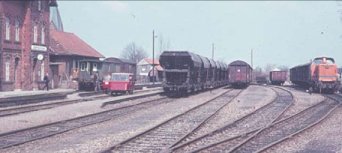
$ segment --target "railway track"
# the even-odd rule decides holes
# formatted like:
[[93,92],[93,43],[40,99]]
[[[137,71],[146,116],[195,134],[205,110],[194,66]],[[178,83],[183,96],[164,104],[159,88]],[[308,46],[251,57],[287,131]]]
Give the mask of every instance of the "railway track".
[[[84,102],[87,102],[95,100],[110,98],[112,96],[108,95],[98,95],[101,93],[85,93],[89,96],[86,96],[80,99],[70,100],[61,101],[55,102],[48,102],[40,104],[36,104],[27,106],[21,106],[12,108],[4,109],[0,109],[0,117],[4,117],[30,112],[53,108],[61,106],[66,105]],[[109,104],[112,104],[128,100],[132,100],[140,98],[144,98],[150,96],[152,96],[157,94],[159,93],[155,93],[150,94],[134,97],[125,98],[111,101],[107,102],[106,101],[102,107],[104,107]],[[139,93],[142,93],[147,91],[139,91]]]
[[173,100],[166,97],[162,97],[156,99],[148,100],[135,104],[112,109],[101,112],[80,117],[67,120],[60,121],[48,124],[38,126],[19,130],[0,134],[0,149],[2,149],[18,145],[40,139],[63,133],[71,130],[107,121],[112,119],[118,117],[143,109],[155,106],[160,104],[164,104],[172,101]]
[[102,152],[159,152],[166,148],[174,142],[185,137],[203,125],[220,111],[224,107],[240,94],[242,90],[229,90],[197,106],[192,108],[185,112],[171,118],[141,133],[132,137],[113,146]]
[[1,109],[0,112],[0,117],[4,117],[14,115],[30,112],[36,111],[53,108],[56,107],[66,105],[77,103],[86,102],[101,99],[109,98],[109,96],[107,95],[100,95],[98,96],[93,96],[79,99],[62,101],[50,103],[39,104],[27,106],[18,107],[6,109]]
[[[229,141],[230,144],[226,143],[227,147],[231,147],[237,144],[245,139],[249,136],[257,131],[257,130],[266,126],[273,122],[287,110],[293,103],[293,95],[288,91],[281,88],[271,88],[277,93],[277,97],[273,101],[258,109],[229,124],[200,136],[194,137],[196,136],[191,137],[177,145],[171,146],[169,152],[196,152],[204,150],[213,146],[217,145],[217,142],[226,141],[231,140],[235,141]],[[241,136],[242,132],[244,134]]]
[[[297,134],[298,134],[319,123],[327,117],[341,104],[337,101],[341,101],[341,97],[338,98],[330,96],[326,96],[328,97],[323,101],[305,109],[293,115],[277,121],[264,128],[258,129],[241,134],[233,138],[220,141],[197,150],[194,152],[215,152],[219,151],[224,152],[261,152],[271,147],[288,139]],[[237,139],[243,140],[234,146],[228,146],[233,141],[239,140]]]

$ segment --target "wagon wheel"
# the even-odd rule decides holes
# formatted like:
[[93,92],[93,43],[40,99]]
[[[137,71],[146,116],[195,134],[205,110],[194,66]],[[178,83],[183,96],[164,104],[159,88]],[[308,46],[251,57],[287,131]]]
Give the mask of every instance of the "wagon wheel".
[[133,90],[131,90],[130,89],[129,94],[133,94]]

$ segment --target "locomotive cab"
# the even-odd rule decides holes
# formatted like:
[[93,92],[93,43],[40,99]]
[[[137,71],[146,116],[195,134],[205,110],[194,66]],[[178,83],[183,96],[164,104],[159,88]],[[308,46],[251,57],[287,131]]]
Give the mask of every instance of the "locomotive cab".
[[322,90],[326,90],[332,92],[338,88],[338,83],[337,85],[338,79],[338,73],[337,66],[333,58],[323,57],[319,57],[321,58],[315,58],[312,65],[312,74],[315,84],[314,88],[320,92],[322,92]]

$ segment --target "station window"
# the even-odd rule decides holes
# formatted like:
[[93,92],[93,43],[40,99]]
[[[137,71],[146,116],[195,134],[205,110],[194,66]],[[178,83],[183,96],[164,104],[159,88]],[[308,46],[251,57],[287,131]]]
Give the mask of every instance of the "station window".
[[5,38],[6,40],[10,40],[10,19],[7,17],[6,16],[5,23]]
[[81,62],[81,71],[86,71],[87,69],[87,64],[83,62],[82,64]]
[[8,60],[5,64],[5,81],[10,81],[10,63]]
[[41,32],[41,44],[45,44],[45,27],[42,27]]
[[146,65],[143,65],[141,70],[144,72],[146,71],[147,67]]
[[33,42],[36,43],[37,43],[38,35],[37,28],[36,24],[33,28]]
[[98,69],[97,68],[97,64],[95,63],[93,63],[93,71],[97,71]]
[[20,27],[19,23],[20,25],[19,20],[16,20],[15,23],[15,41],[19,42],[20,40],[19,36],[20,38]]

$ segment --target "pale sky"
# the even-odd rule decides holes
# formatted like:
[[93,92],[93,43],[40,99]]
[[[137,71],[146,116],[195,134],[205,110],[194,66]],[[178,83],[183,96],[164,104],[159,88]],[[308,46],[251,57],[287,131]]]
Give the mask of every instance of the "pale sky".
[[65,31],[75,33],[97,50],[107,57],[120,57],[121,52],[128,43],[133,42],[142,47],[152,56],[152,34],[153,28],[157,36],[155,47],[157,53],[159,49],[159,40],[162,35],[164,42],[169,41],[170,50],[188,50],[207,57],[211,57],[211,43],[215,44],[215,58],[229,63],[237,59],[244,60],[250,64],[250,50],[254,49],[254,67],[259,66],[263,67],[267,64],[271,64],[293,66],[306,63],[318,56],[329,56],[335,58],[337,64],[342,67],[342,26],[341,17],[342,3],[334,1],[282,1],[278,2],[266,1],[217,1],[213,2],[205,1],[82,1],[58,1],[60,11]]

